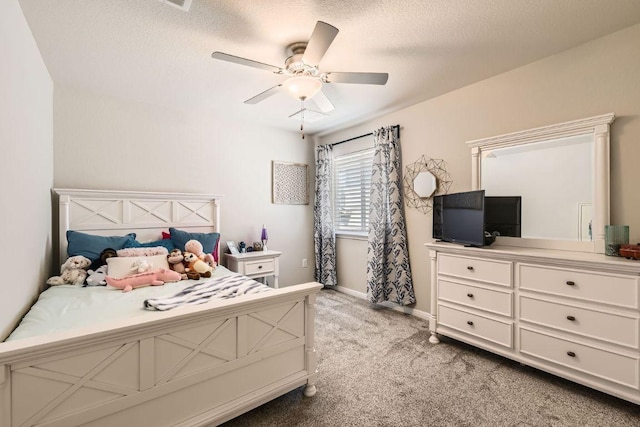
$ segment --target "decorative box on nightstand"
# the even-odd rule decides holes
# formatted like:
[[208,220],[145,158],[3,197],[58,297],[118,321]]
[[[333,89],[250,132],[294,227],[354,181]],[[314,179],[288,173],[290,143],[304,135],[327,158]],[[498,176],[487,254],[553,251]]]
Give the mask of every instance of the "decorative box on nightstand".
[[279,258],[282,253],[278,251],[268,250],[266,251],[258,251],[236,254],[226,254],[227,264],[227,268],[232,271],[236,272],[254,279],[263,278],[274,276],[273,288],[278,288],[279,268]]

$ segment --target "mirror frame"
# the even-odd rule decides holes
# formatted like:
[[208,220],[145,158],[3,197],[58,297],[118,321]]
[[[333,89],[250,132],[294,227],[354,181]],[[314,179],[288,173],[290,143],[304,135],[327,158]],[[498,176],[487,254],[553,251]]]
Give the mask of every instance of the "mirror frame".
[[593,196],[592,241],[586,242],[562,240],[504,237],[497,237],[497,243],[501,245],[522,247],[552,249],[570,250],[586,252],[604,253],[604,225],[609,224],[610,212],[610,125],[615,119],[614,113],[600,115],[492,137],[469,141],[465,143],[471,148],[472,160],[472,190],[482,189],[481,176],[481,161],[483,152],[501,148],[517,146],[566,137],[589,134],[594,135],[593,156],[594,161]]

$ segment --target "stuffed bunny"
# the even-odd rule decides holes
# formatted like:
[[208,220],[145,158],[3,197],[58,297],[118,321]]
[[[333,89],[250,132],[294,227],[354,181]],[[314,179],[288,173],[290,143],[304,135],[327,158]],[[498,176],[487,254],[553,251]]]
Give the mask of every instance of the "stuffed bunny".
[[83,256],[79,255],[77,256],[69,257],[61,267],[61,276],[54,276],[49,278],[46,283],[49,285],[61,285],[65,284],[82,285],[87,277],[87,272],[85,269],[90,266],[91,260]]

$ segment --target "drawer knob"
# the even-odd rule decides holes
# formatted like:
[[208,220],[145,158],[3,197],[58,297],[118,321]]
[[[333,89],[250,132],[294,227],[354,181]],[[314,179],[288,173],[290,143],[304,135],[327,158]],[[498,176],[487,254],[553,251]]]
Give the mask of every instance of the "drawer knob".
[[469,271],[473,271],[474,270],[473,266],[467,266],[467,268]]
[[472,298],[475,296],[471,293],[467,293],[467,297]]
[[264,267],[261,265],[257,267],[259,268],[257,269],[261,269]]
[[566,281],[566,284],[569,286],[575,286],[575,282],[571,281]]
[[569,352],[568,350],[567,355],[571,357],[576,357],[576,354],[574,352],[570,351]]
[[567,320],[571,321],[575,321],[577,319],[573,316],[569,315],[568,317],[567,315]]
[[472,321],[468,321],[466,322],[469,326],[473,326],[474,323]]

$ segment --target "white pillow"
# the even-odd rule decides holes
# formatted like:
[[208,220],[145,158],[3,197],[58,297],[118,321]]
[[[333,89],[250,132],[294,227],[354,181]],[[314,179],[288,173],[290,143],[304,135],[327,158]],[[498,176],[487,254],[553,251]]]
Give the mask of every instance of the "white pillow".
[[152,256],[122,257],[112,257],[107,259],[107,274],[112,277],[117,279],[122,278],[135,273],[132,269],[135,262],[141,260],[145,260],[151,265],[151,269],[161,269],[159,268],[169,269],[169,266],[166,255],[156,255]]

